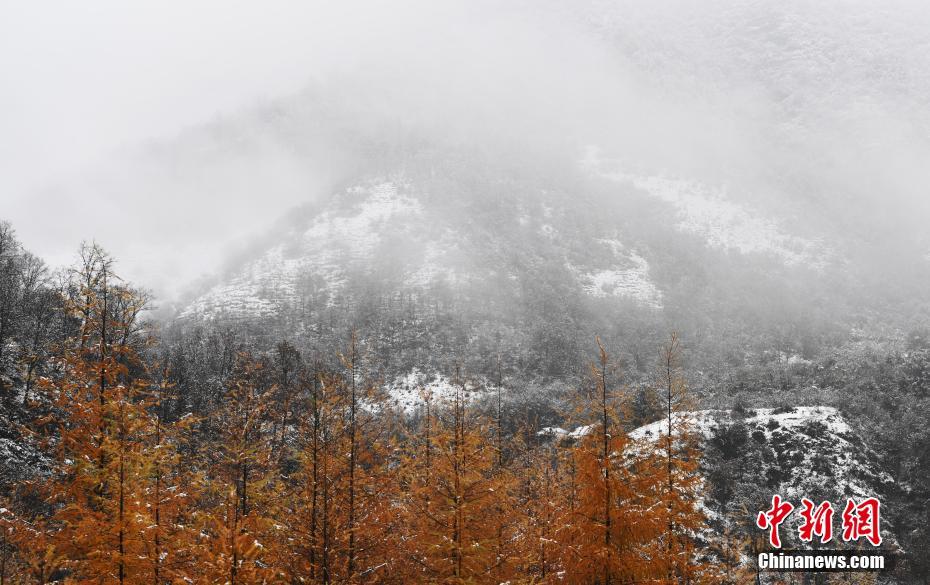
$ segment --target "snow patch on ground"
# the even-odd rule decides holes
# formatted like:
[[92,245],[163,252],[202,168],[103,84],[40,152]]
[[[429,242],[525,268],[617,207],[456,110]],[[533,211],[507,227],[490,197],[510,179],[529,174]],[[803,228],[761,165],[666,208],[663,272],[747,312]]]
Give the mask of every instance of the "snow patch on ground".
[[562,439],[570,438],[571,439],[578,439],[589,434],[595,429],[596,425],[582,425],[571,431],[569,431],[561,427],[545,427],[538,431],[536,435],[543,436],[547,436]]
[[[713,437],[715,429],[727,422],[741,422],[746,425],[751,441],[763,441],[774,450],[779,461],[769,463],[779,466],[785,478],[780,489],[784,497],[796,500],[820,492],[826,485],[849,497],[860,498],[875,496],[875,486],[891,484],[893,480],[887,473],[875,471],[875,464],[868,459],[875,455],[865,447],[836,408],[823,406],[800,406],[785,410],[767,408],[750,410],[744,418],[735,418],[730,411],[712,410],[677,413],[673,414],[673,427],[684,422],[706,442]],[[664,419],[636,429],[629,436],[635,441],[652,440],[665,436],[667,424]],[[781,464],[781,458],[792,461],[790,465]]]
[[[798,406],[786,411],[768,408],[750,410],[748,416],[741,420],[750,427],[764,426],[769,437],[774,430],[779,429],[795,431],[814,422],[824,424],[828,432],[838,435],[851,435],[852,430],[835,407],[823,406]],[[729,410],[702,410],[673,413],[673,427],[685,424],[694,432],[709,440],[715,428],[732,416]],[[663,419],[635,429],[628,435],[633,439],[651,438],[664,435],[667,429],[667,421]]]
[[647,306],[658,309],[662,308],[662,293],[650,278],[648,261],[633,250],[627,250],[620,240],[614,238],[600,240],[601,243],[609,247],[614,260],[611,266],[602,269],[583,272],[579,275],[583,290],[594,297],[624,297],[633,299]]
[[383,182],[372,186],[356,186],[347,190],[350,195],[368,195],[364,202],[355,208],[356,213],[346,216],[335,215],[332,211],[320,215],[303,236],[304,243],[311,247],[319,247],[324,256],[322,262],[332,261],[332,249],[322,245],[337,242],[353,259],[367,256],[380,241],[380,225],[397,217],[416,215],[422,212],[422,208],[418,201],[399,193],[396,182]]
[[[394,407],[408,415],[414,414],[424,407],[427,399],[440,408],[449,404],[454,398],[457,387],[448,377],[435,373],[429,373],[415,368],[406,374],[398,377],[392,382],[384,386]],[[465,401],[473,401],[481,395],[481,387],[471,382],[465,382]]]

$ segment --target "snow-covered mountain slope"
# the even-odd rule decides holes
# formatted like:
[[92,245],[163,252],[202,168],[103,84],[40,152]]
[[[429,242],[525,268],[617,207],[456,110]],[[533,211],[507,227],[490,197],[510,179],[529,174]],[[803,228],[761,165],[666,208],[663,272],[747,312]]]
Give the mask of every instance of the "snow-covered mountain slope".
[[[677,433],[683,429],[697,437],[701,454],[699,504],[713,529],[708,534],[720,535],[735,529],[747,536],[757,530],[753,523],[757,512],[766,508],[775,493],[799,508],[804,497],[817,503],[831,501],[837,518],[848,498],[859,501],[872,496],[884,501],[896,488],[893,478],[884,470],[875,452],[865,444],[836,408],[821,405],[778,409],[764,408],[737,412],[726,410],[706,410],[675,413],[672,421]],[[663,419],[630,431],[630,455],[640,452],[644,445],[659,444],[666,435],[667,421]],[[537,433],[561,441],[574,441],[588,434],[595,426],[583,425],[572,430],[556,427],[545,427]],[[800,546],[795,525],[800,517],[795,517],[782,528],[783,539],[791,546]],[[898,545],[893,525],[886,517],[882,522],[882,535],[890,549]]]
[[[876,490],[883,492],[893,481],[887,473],[879,471],[875,454],[867,448],[838,411],[832,407],[796,407],[788,410],[758,409],[749,411],[744,418],[735,418],[732,412],[710,410],[691,412],[678,416],[678,420],[685,420],[695,433],[701,436],[705,444],[715,441],[722,430],[738,425],[748,431],[748,440],[762,447],[770,447],[774,460],[755,462],[760,484],[769,486],[772,490],[786,498],[797,500],[831,490],[838,496],[860,498],[876,495]],[[656,438],[664,435],[666,422],[659,421],[634,430],[630,438],[639,439]],[[705,452],[714,453],[712,449],[705,448]]]
[[790,233],[777,221],[729,198],[725,188],[714,188],[696,181],[653,175],[641,175],[625,171],[618,161],[602,160],[598,149],[590,146],[581,162],[581,167],[593,176],[621,185],[631,186],[668,205],[674,210],[677,230],[698,236],[710,246],[743,254],[759,254],[773,256],[788,265],[803,265],[815,268],[823,268],[832,254],[822,241],[809,239]]
[[255,316],[270,315],[295,307],[308,300],[307,295],[324,291],[329,297],[345,287],[349,273],[354,270],[368,271],[372,268],[371,263],[381,256],[384,247],[403,239],[404,243],[424,246],[420,264],[402,269],[402,275],[408,282],[419,282],[428,277],[449,276],[435,264],[437,253],[422,236],[424,212],[419,202],[405,193],[404,185],[389,181],[380,181],[348,188],[338,202],[342,208],[334,206],[318,215],[304,230],[277,243],[222,282],[194,300],[183,312],[182,316],[214,317],[223,314],[235,316]]
[[[531,373],[561,377],[582,362],[595,335],[615,335],[620,345],[658,343],[652,333],[677,329],[686,337],[733,345],[737,354],[746,350],[733,331],[764,331],[791,329],[811,339],[810,303],[827,309],[821,320],[846,325],[870,298],[848,283],[857,276],[847,266],[844,243],[826,234],[823,239],[783,217],[767,215],[752,205],[752,199],[711,187],[701,181],[628,171],[614,159],[581,149],[549,166],[490,161],[472,149],[434,148],[354,174],[346,186],[295,210],[243,258],[179,305],[181,321],[257,320],[264,340],[285,337],[322,344],[324,333],[334,339],[354,327],[371,338],[381,357],[393,362],[384,375],[389,379],[421,366],[443,371],[452,355],[470,354],[473,344],[480,343],[486,365],[493,352],[510,351]],[[648,360],[638,359],[635,366],[644,370]]]
[[437,286],[476,287],[502,275],[505,283],[516,281],[529,267],[518,264],[527,260],[515,257],[524,252],[534,257],[534,262],[555,265],[571,277],[578,294],[598,298],[624,298],[646,309],[661,309],[663,293],[650,274],[650,265],[643,250],[626,244],[614,232],[590,236],[569,232],[572,209],[554,209],[543,202],[523,203],[506,231],[492,238],[475,219],[451,213],[436,202],[443,194],[425,193],[401,173],[360,183],[335,195],[304,227],[280,235],[276,242],[191,301],[181,313],[182,318],[266,317],[299,310],[309,304],[335,306],[356,293],[361,281],[388,293],[428,291]]
[[[723,524],[736,524],[751,532],[755,513],[764,509],[775,493],[799,508],[802,497],[817,502],[830,501],[838,515],[848,499],[860,501],[871,496],[883,500],[896,489],[893,478],[884,471],[876,453],[866,445],[835,407],[807,406],[781,409],[755,409],[740,413],[718,410],[706,410],[676,414],[676,422],[682,422],[701,438],[702,460],[701,467],[705,486],[703,504],[712,525],[723,533]],[[665,435],[666,421],[658,421],[634,430],[630,435],[633,440],[657,440]],[[795,517],[782,530],[783,538],[793,546],[799,546]],[[887,518],[882,522],[883,536],[892,548],[896,541],[892,523]]]
[[618,238],[601,239],[597,242],[609,248],[615,262],[603,268],[579,273],[579,278],[586,293],[596,297],[625,297],[635,299],[644,305],[658,309],[662,308],[662,292],[650,278],[650,267],[648,261],[633,250],[628,250]]

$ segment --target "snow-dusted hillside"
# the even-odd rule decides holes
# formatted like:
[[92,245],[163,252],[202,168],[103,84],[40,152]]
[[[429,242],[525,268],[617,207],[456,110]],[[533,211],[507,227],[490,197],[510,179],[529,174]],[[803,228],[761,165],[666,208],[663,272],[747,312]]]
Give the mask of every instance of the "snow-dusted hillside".
[[590,147],[581,163],[582,167],[593,176],[622,185],[629,185],[670,206],[676,217],[676,228],[682,232],[698,236],[710,246],[743,254],[759,254],[773,256],[787,265],[803,265],[821,269],[829,260],[831,254],[822,242],[791,234],[776,220],[762,216],[756,211],[734,201],[728,196],[726,188],[714,188],[696,181],[660,176],[646,176],[625,171],[617,161],[602,160],[597,147]]
[[604,267],[581,273],[579,278],[586,293],[596,297],[625,297],[635,299],[646,306],[658,309],[662,307],[662,292],[650,278],[650,267],[648,261],[634,250],[627,249],[621,241],[615,238],[601,239],[599,243],[608,247],[615,262]]
[[[774,460],[757,462],[760,481],[767,483],[770,489],[788,499],[798,500],[829,490],[844,497],[862,498],[876,495],[876,491],[883,492],[894,480],[886,473],[879,471],[875,453],[866,447],[835,407],[813,407],[796,407],[787,411],[771,409],[757,409],[748,412],[745,418],[734,418],[733,412],[710,410],[692,412],[676,415],[679,421],[685,420],[692,429],[702,437],[705,444],[713,440],[719,429],[727,425],[740,424],[748,430],[750,440],[760,446],[770,447]],[[632,431],[631,438],[636,439],[656,438],[664,435],[666,422],[659,421]]]
[[[179,315],[184,318],[265,317],[297,312],[307,305],[335,306],[354,293],[359,278],[368,279],[381,291],[422,293],[437,285],[487,287],[481,284],[506,269],[512,282],[529,266],[514,265],[513,255],[520,246],[527,246],[530,253],[538,256],[538,262],[561,264],[572,276],[578,294],[583,296],[627,299],[646,309],[661,309],[664,292],[652,278],[650,265],[644,251],[628,245],[614,233],[608,237],[577,234],[558,222],[572,217],[572,208],[556,210],[542,202],[533,202],[533,213],[514,216],[514,230],[491,238],[475,233],[474,223],[434,204],[436,198],[424,199],[419,187],[401,173],[360,183],[338,194],[301,229],[279,235],[279,240],[195,298]],[[534,237],[561,252],[548,258],[531,244]],[[590,245],[595,254],[584,253]]]
[[[389,383],[385,384],[385,389],[393,406],[407,415],[412,415],[423,409],[428,399],[435,407],[448,408],[456,393],[460,389],[449,377],[436,373],[430,374],[415,368],[405,375],[399,376]],[[476,400],[482,396],[490,386],[486,380],[470,380],[466,382],[462,397],[469,402]]]
[[[701,465],[704,486],[701,504],[714,531],[719,535],[737,526],[750,533],[755,530],[753,522],[756,513],[765,508],[775,493],[799,508],[803,497],[815,502],[830,501],[839,514],[848,499],[859,501],[874,496],[883,502],[896,489],[894,479],[884,471],[876,453],[863,442],[837,409],[823,405],[783,409],[756,409],[740,413],[716,410],[689,412],[675,415],[677,423],[683,423],[700,437],[703,455]],[[665,435],[666,421],[659,421],[634,430],[630,436],[637,441],[655,440]],[[794,547],[803,546],[797,538],[797,526],[800,521],[796,515],[782,530],[782,538]],[[887,547],[896,548],[898,540],[891,522],[885,517],[880,525]]]
[[[754,531],[755,507],[767,505],[774,493],[798,507],[803,497],[818,503],[825,500],[842,509],[848,498],[860,501],[871,496],[884,500],[895,488],[894,479],[882,469],[876,453],[865,444],[836,408],[823,406],[807,406],[784,409],[754,409],[739,413],[725,410],[704,410],[673,414],[674,433],[684,430],[697,436],[702,456],[699,504],[706,514],[712,529],[707,535],[724,534],[724,528],[742,527],[742,531]],[[645,445],[662,440],[666,436],[667,422],[663,419],[638,428],[628,434],[631,441],[628,454],[636,454]],[[561,441],[573,441],[589,433],[593,427],[585,424],[572,430],[555,427],[545,427],[537,433]],[[898,546],[893,526],[886,518],[882,523],[882,532],[890,547]],[[799,546],[793,519],[782,531],[783,538],[794,546]]]
[[437,278],[454,276],[436,263],[441,260],[442,252],[435,249],[436,242],[426,240],[420,231],[426,218],[421,203],[407,193],[406,185],[398,181],[371,181],[348,189],[333,201],[332,205],[314,218],[308,227],[296,235],[288,236],[240,269],[229,278],[197,298],[182,313],[183,317],[250,316],[272,315],[299,306],[306,294],[321,293],[330,298],[346,285],[348,275],[352,270],[370,271],[389,240],[405,239],[407,244],[422,246],[421,262],[401,267],[401,277],[407,283],[424,284]]

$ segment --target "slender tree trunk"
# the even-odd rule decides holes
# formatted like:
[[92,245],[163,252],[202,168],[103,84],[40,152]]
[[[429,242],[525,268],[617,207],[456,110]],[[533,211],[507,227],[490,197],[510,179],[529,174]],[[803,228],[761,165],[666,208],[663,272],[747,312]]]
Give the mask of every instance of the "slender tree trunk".
[[[238,568],[238,548],[237,541],[239,514],[239,507],[238,502],[233,502],[232,509],[233,507],[232,515],[233,523],[231,527],[230,534],[231,563],[230,568],[230,585],[236,585],[237,572]],[[230,506],[227,503],[227,508]]]
[[[105,412],[106,400],[105,394],[106,390],[106,369],[107,341],[106,331],[107,327],[108,299],[108,294],[106,278],[106,267],[103,270],[103,302],[101,316],[99,356],[100,364],[99,384],[100,424],[100,429],[99,446],[100,450],[99,459],[100,469],[103,470],[106,465],[106,460],[104,450],[104,445],[106,434],[107,417]],[[102,483],[100,487],[101,495],[105,489],[105,487]]]
[[503,466],[503,442],[502,419],[502,367],[500,357],[498,358],[497,401],[497,418],[496,422],[497,430],[497,466],[499,471]]
[[241,503],[242,513],[243,517],[248,516],[248,494],[247,490],[248,482],[248,464],[244,461],[241,465],[241,486],[242,484]]
[[[496,415],[497,439],[497,449],[496,472],[499,477],[503,472],[503,464],[502,393],[502,368],[500,356],[498,356],[497,365],[498,376],[497,381],[497,411]],[[504,511],[500,504],[500,497],[498,497],[496,509],[497,523],[496,545],[497,549],[494,569],[498,571],[503,562],[504,552]]]
[[[0,308],[0,363],[2,363],[3,353],[4,348],[5,344],[4,340],[6,335],[6,322],[7,320],[5,316],[6,311]],[[0,390],[2,390],[1,386]]]
[[36,364],[36,356],[30,356],[27,364],[27,368],[24,388],[23,405],[28,404],[30,395],[33,385],[33,375]]
[[601,347],[601,364],[600,379],[602,422],[602,459],[605,497],[604,502],[604,543],[605,547],[604,584],[610,585],[611,531],[612,527],[611,508],[610,470],[610,436],[608,406],[608,395],[606,379],[607,359],[606,353]]
[[279,439],[277,430],[278,420],[275,421],[272,434],[273,450],[276,459],[280,462],[282,455],[286,432],[286,427],[289,413],[291,393],[290,390],[290,371],[287,364],[287,357],[282,357],[282,388],[284,402],[280,422],[281,430]]
[[543,502],[546,507],[545,520],[543,531],[543,538],[540,542],[540,576],[544,581],[547,575],[547,565],[546,544],[549,540],[549,530],[551,522],[551,511],[548,503],[551,497],[550,471],[547,465],[544,472],[545,475],[544,494]]
[[290,392],[289,387],[285,386],[285,394],[281,424],[281,433],[277,448],[278,454],[277,459],[280,461],[283,455],[288,417],[290,408]]
[[320,418],[318,390],[318,377],[314,375],[312,398],[313,420],[313,431],[311,452],[312,462],[311,510],[311,518],[309,552],[310,575],[311,581],[315,581],[316,571],[316,538],[318,513],[317,508],[318,486],[318,463]]
[[673,355],[671,346],[666,350],[664,363],[666,378],[667,433],[666,442],[667,470],[667,514],[668,514],[666,551],[668,560],[667,573],[667,579],[671,582],[674,570],[673,549],[674,528],[673,515],[673,494],[674,488],[673,465],[672,412],[673,394],[672,363]]
[[161,524],[161,471],[160,460],[161,452],[160,448],[161,442],[161,424],[165,401],[164,396],[165,380],[167,376],[167,368],[165,368],[157,402],[155,424],[155,451],[156,455],[154,467],[155,484],[154,489],[154,517],[155,523],[154,548],[153,585],[160,585],[161,551],[161,544],[160,540]]
[[[570,454],[569,485],[569,519],[573,524],[576,520],[576,507],[577,499],[576,468],[575,453],[573,449]],[[575,545],[575,530],[569,531],[569,539],[568,546],[569,550],[573,550]]]
[[154,585],[160,585],[161,548],[160,538],[161,524],[160,508],[161,488],[161,482],[160,471],[156,463],[155,496],[155,507],[154,514],[155,524],[154,547],[154,566],[153,571]]
[[322,463],[323,479],[322,508],[322,539],[323,537],[322,550],[321,575],[323,585],[330,585],[330,579],[329,555],[330,541],[329,518],[329,487],[328,464],[328,452],[326,448],[328,441],[324,441],[324,450],[322,454],[323,459]]
[[355,523],[356,516],[355,503],[355,476],[357,449],[356,404],[357,400],[356,377],[356,371],[357,350],[355,333],[353,333],[351,344],[350,372],[351,376],[350,428],[350,454],[349,477],[349,509],[348,528],[349,534],[348,557],[348,581],[353,579],[355,567],[355,534],[356,530]]
[[[461,442],[461,431],[463,424],[461,417],[461,403],[464,399],[459,386],[456,385],[453,422],[454,426],[453,454],[454,460],[453,468],[454,472],[453,522],[453,529],[454,575],[457,579],[462,577],[463,555],[462,547],[463,517],[461,511],[462,504],[461,483],[462,466],[461,453],[463,446]],[[457,366],[455,377],[459,378],[460,372]]]
[[[323,585],[331,584],[330,558],[331,536],[329,512],[330,504],[330,485],[329,466],[331,421],[327,418],[321,420],[321,446],[320,450],[322,491],[321,498],[321,535],[322,539],[321,548],[320,579]],[[321,397],[326,404],[326,387],[323,385]],[[321,417],[326,414],[321,410]]]
[[39,359],[38,355],[41,339],[43,327],[44,327],[42,314],[47,305],[43,304],[42,308],[36,308],[36,312],[35,319],[33,323],[33,333],[31,340],[30,352],[27,363],[27,369],[24,384],[24,388],[23,405],[27,404],[31,392],[34,384],[34,373]]
[[[426,399],[425,443],[425,484],[428,488],[431,484],[431,400],[431,396],[428,395]],[[429,513],[430,509],[430,493],[427,488],[426,495],[426,512]]]
[[125,488],[124,484],[125,480],[125,471],[124,454],[121,448],[119,467],[119,516],[118,520],[119,524],[118,543],[119,561],[118,576],[121,585],[125,582],[125,545],[124,541],[125,537]]

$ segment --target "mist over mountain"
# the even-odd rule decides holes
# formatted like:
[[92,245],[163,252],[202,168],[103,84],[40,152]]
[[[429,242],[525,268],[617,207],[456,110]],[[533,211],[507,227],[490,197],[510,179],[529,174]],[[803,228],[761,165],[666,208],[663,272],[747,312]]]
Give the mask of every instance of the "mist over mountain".
[[[130,8],[109,1],[51,11],[23,4],[0,12],[0,262],[0,580],[52,582],[135,570],[149,582],[244,582],[303,582],[339,582],[558,583],[834,583],[754,571],[760,531],[754,521],[776,492],[796,500],[882,499],[886,550],[902,559],[894,574],[865,575],[867,583],[926,583],[930,486],[930,196],[930,10],[918,0],[635,2],[631,0],[402,2],[275,3],[266,10],[221,2]],[[804,548],[793,523],[785,542]],[[123,531],[136,531],[127,553]]]
[[[926,197],[928,145],[926,14],[917,3],[899,2],[882,11],[861,2],[809,3],[622,3],[461,4],[442,9],[411,1],[391,11],[327,11],[294,37],[295,24],[269,15],[262,25],[277,29],[289,46],[287,67],[305,66],[309,72],[286,91],[225,109],[198,123],[187,119],[108,152],[107,162],[49,177],[8,209],[27,247],[56,262],[68,258],[76,241],[93,237],[121,258],[120,274],[155,292],[154,315],[171,330],[244,324],[265,348],[284,337],[320,349],[357,328],[373,345],[384,378],[402,377],[426,365],[438,375],[462,360],[477,372],[491,372],[499,354],[511,356],[508,367],[541,387],[574,385],[597,334],[618,350],[632,381],[650,377],[655,347],[674,329],[687,341],[688,367],[698,387],[716,397],[729,365],[816,357],[865,341],[896,347],[927,325],[930,266]],[[15,220],[34,204],[60,209],[38,239],[32,222]],[[190,102],[202,109],[209,95]]]
[[[930,244],[922,228],[930,213],[923,193],[930,154],[926,41],[927,16],[918,3],[897,2],[880,11],[862,2],[703,4],[586,3],[569,7],[553,2],[499,6],[473,2],[440,9],[412,1],[391,9],[339,10],[287,19],[269,14],[262,26],[280,31],[288,70],[307,69],[304,77],[294,73],[291,89],[193,120],[179,118],[93,150],[107,159],[65,171],[50,167],[35,177],[30,159],[11,166],[9,218],[19,226],[35,204],[57,206],[79,221],[55,220],[55,244],[20,226],[25,244],[58,263],[68,263],[76,242],[93,236],[125,259],[127,276],[150,287],[167,303],[201,274],[214,274],[230,250],[241,252],[294,208],[325,201],[342,187],[401,171],[424,151],[440,165],[472,157],[478,173],[483,160],[504,172],[564,174],[561,187],[571,193],[589,188],[571,183],[578,162],[597,156],[599,174],[667,184],[646,189],[676,206],[706,233],[734,220],[731,215],[761,216],[761,224],[729,227],[746,231],[773,230],[823,246],[879,283],[926,273]],[[124,222],[115,209],[145,209],[138,222]],[[698,210],[694,197],[724,200],[716,210]],[[193,112],[212,102],[210,94],[189,95]],[[608,204],[627,197],[627,189],[603,190]],[[172,97],[155,91],[150,99],[169,108]],[[115,66],[116,56],[97,60],[99,69]],[[20,82],[19,69],[9,67],[10,83]],[[269,59],[269,49],[255,50],[255,60]],[[435,198],[468,196],[435,192]],[[67,141],[48,141],[63,150]]]

